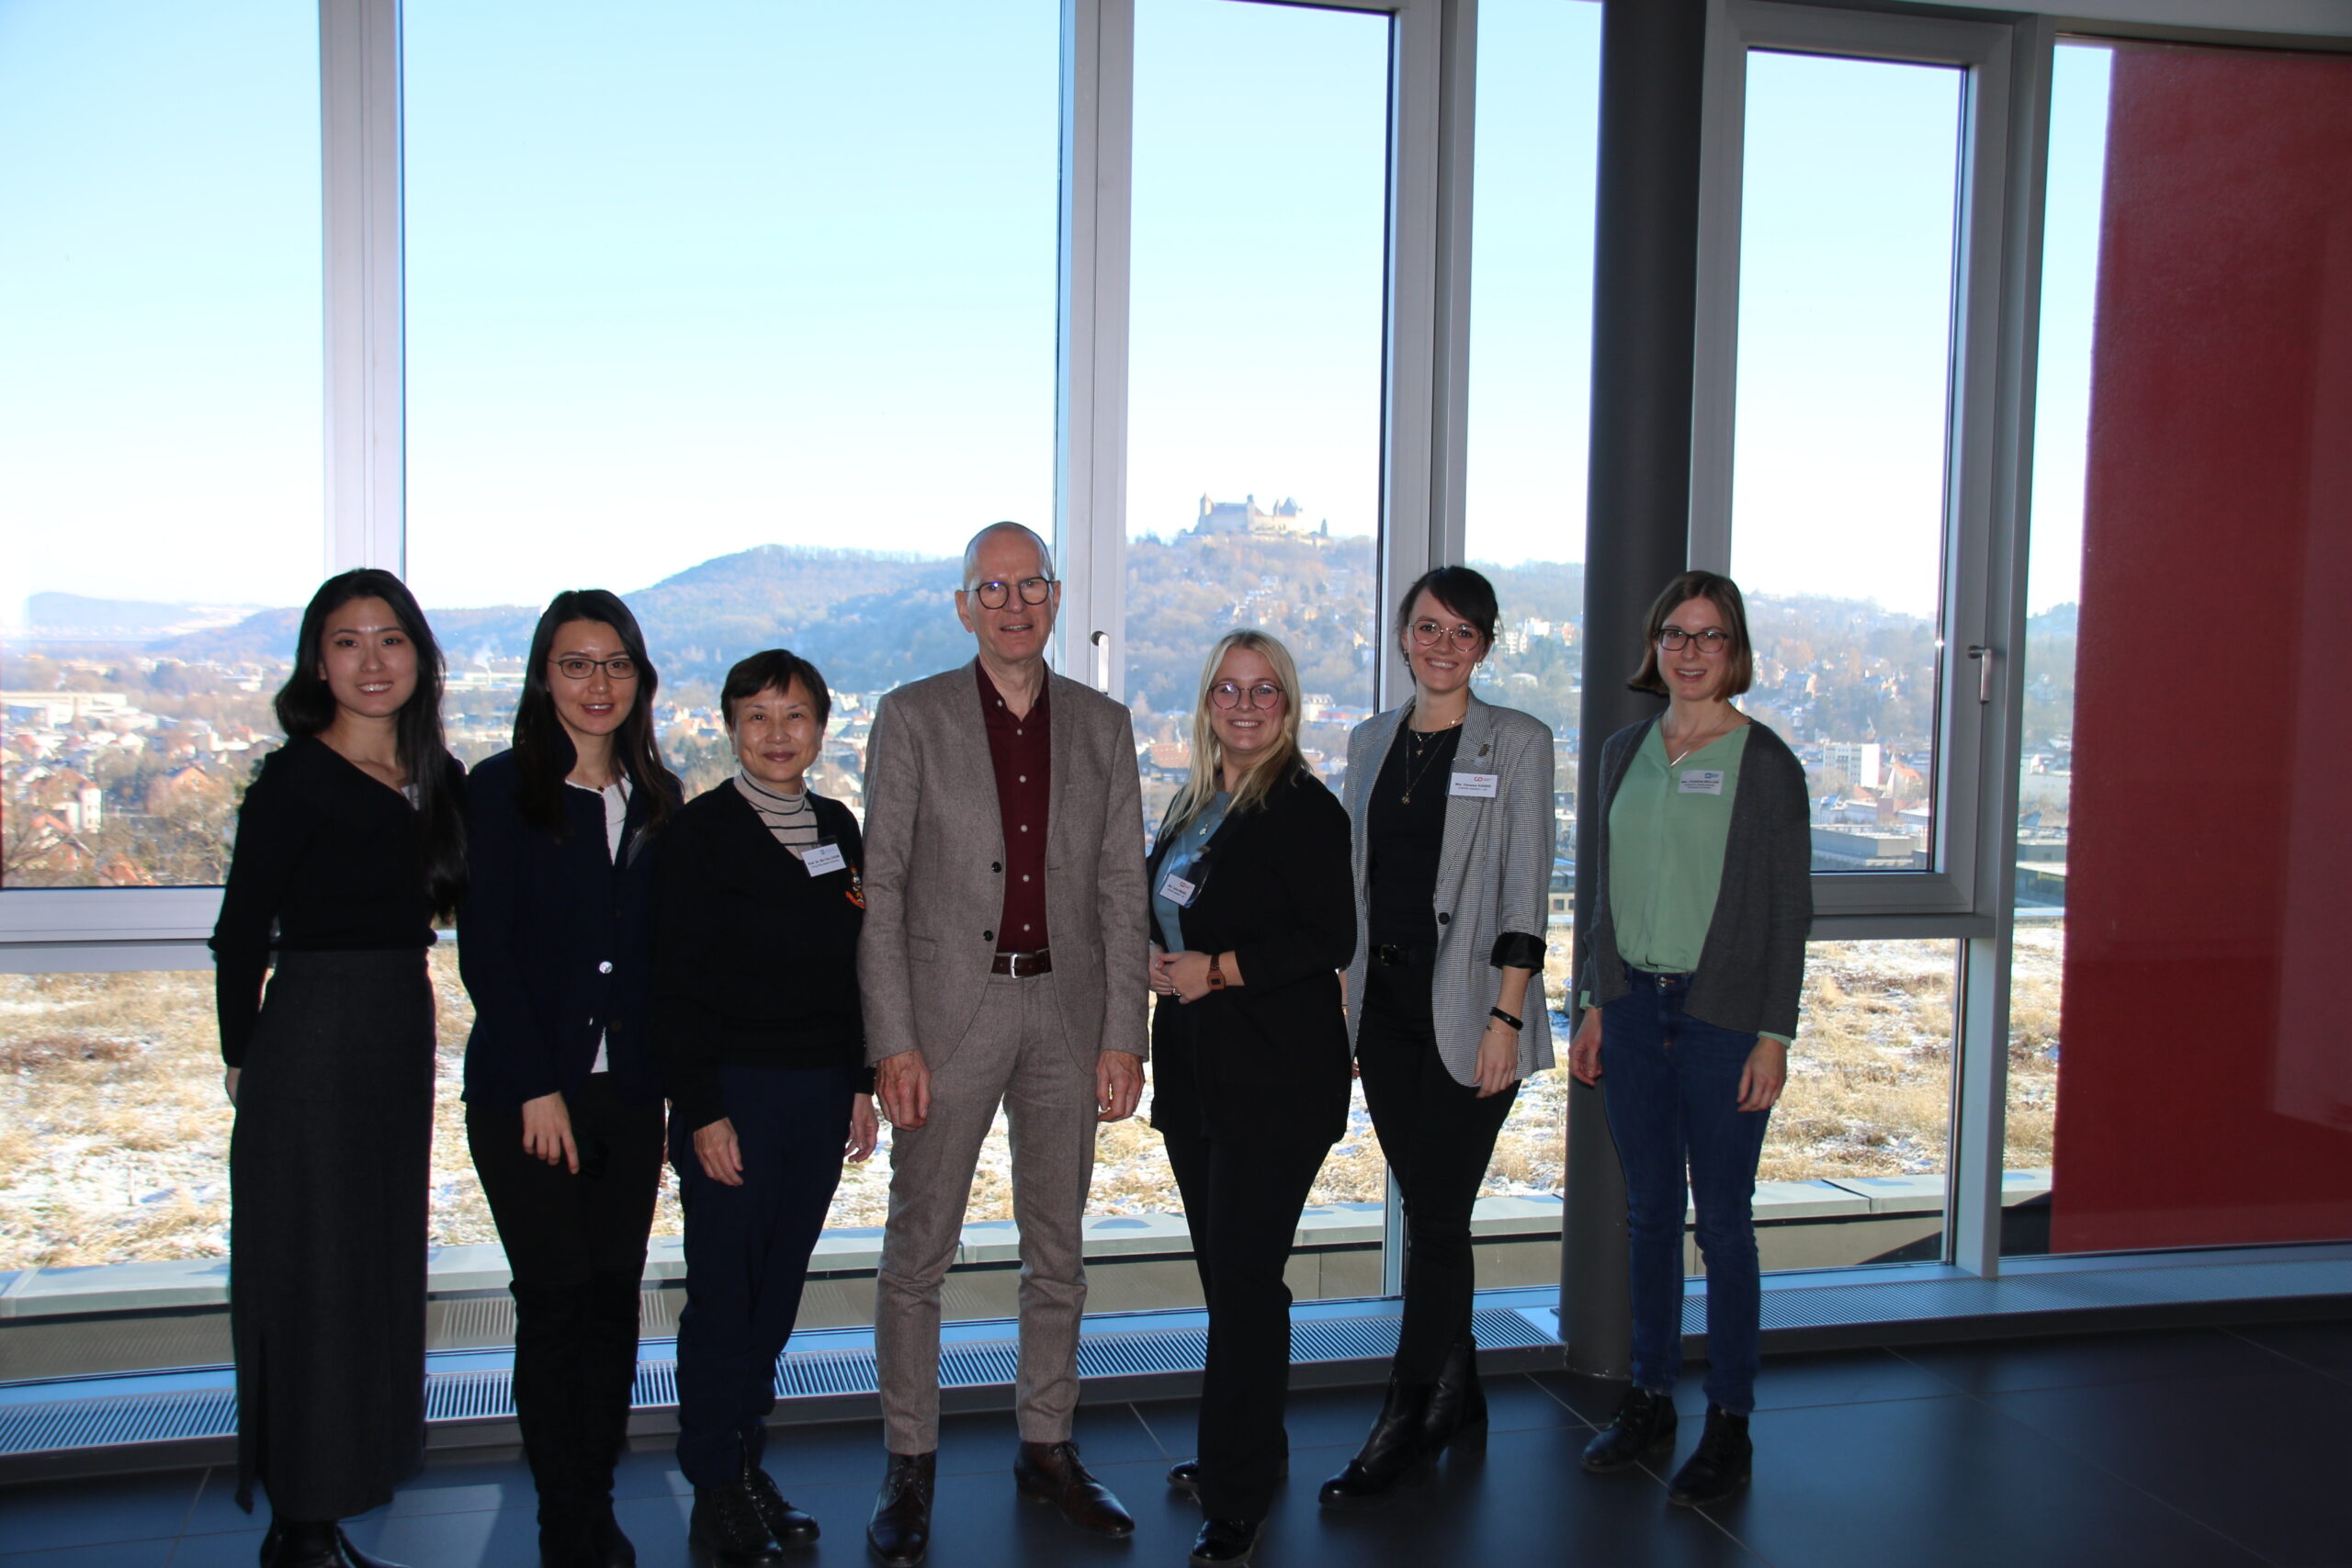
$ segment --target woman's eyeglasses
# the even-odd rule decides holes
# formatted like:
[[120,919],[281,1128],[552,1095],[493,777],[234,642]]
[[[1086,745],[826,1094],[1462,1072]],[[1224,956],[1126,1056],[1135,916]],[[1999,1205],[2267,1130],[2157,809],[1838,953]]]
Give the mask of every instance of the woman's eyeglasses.
[[1482,637],[1478,629],[1467,624],[1459,624],[1447,627],[1433,620],[1422,619],[1410,624],[1408,630],[1415,645],[1423,648],[1434,647],[1442,638],[1448,639],[1458,649],[1466,650],[1476,646]]
[[638,660],[624,654],[598,660],[579,654],[557,658],[553,662],[561,674],[572,681],[587,681],[600,667],[612,681],[623,682],[635,679],[639,672]]
[[1695,645],[1703,655],[1714,655],[1726,652],[1732,639],[1728,633],[1720,628],[1708,628],[1696,632],[1687,632],[1676,626],[1668,626],[1661,630],[1657,642],[1662,650],[1671,653],[1683,651],[1686,646]]
[[1212,704],[1221,710],[1231,710],[1241,705],[1246,696],[1248,705],[1254,709],[1266,709],[1279,706],[1284,699],[1284,690],[1278,684],[1269,682],[1259,682],[1245,687],[1232,682],[1221,682],[1212,685],[1209,694]]

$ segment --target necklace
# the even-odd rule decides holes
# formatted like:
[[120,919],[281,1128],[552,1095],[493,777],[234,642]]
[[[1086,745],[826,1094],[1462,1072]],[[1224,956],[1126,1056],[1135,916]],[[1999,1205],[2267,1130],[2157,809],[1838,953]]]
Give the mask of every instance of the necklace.
[[1690,741],[1679,756],[1674,753],[1671,742],[1667,739],[1662,724],[1660,730],[1662,747],[1667,750],[1669,767],[1679,766],[1713,741],[1728,734],[1739,726],[1735,723]]
[[1429,749],[1425,761],[1422,751],[1423,733],[1412,728],[1408,723],[1406,729],[1408,739],[1408,777],[1401,803],[1408,805],[1411,804],[1413,792],[1442,751],[1441,742],[1443,737],[1458,728],[1462,720],[1458,718],[1444,728],[1429,734]]

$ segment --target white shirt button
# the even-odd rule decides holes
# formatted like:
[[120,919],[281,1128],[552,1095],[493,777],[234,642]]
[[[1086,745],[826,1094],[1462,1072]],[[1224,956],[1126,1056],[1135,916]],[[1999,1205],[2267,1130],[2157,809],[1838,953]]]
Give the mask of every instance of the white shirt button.
[[1029,882],[1031,879],[1029,875],[1024,874],[1021,879],[1025,883]]
[[1018,775],[1017,782],[1026,784],[1026,775]]
[[1025,833],[1030,830],[1028,825],[1024,824],[1019,829],[1022,832]]
[[610,960],[600,962],[598,968],[600,974],[610,974],[613,970],[613,964]]

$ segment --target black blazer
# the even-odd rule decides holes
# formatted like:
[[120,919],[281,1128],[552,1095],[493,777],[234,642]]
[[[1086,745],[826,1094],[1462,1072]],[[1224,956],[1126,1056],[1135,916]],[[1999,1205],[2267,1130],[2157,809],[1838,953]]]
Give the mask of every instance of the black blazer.
[[631,792],[617,863],[608,856],[603,800],[583,789],[562,789],[563,839],[526,824],[516,801],[522,775],[513,751],[487,758],[467,776],[469,890],[458,918],[459,967],[477,1013],[465,1060],[465,1098],[468,1102],[510,1108],[553,1091],[577,1092],[588,1079],[602,1036],[615,1086],[638,1100],[659,1098],[646,1036],[650,991],[650,913],[656,837],[644,831],[651,804],[644,788]]
[[[1213,953],[1231,951],[1245,983],[1188,1003],[1157,998],[1153,1021],[1154,1095],[1149,1120],[1162,1134],[1265,1143],[1333,1144],[1346,1129],[1351,1064],[1339,976],[1355,951],[1356,932],[1349,818],[1329,789],[1302,766],[1259,809],[1226,818],[1191,874],[1199,890],[1182,917],[1185,949]],[[1147,886],[1156,891],[1170,840],[1164,833],[1148,860]],[[1169,947],[1154,909],[1153,940]]]

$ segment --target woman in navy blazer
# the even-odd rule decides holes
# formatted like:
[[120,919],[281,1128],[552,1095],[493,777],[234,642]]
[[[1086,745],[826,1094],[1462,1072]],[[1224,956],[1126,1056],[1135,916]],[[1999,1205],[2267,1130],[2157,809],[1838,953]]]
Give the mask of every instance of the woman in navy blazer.
[[1173,1467],[1170,1484],[1198,1495],[1205,1518],[1191,1557],[1196,1566],[1246,1561],[1288,1464],[1284,1425],[1291,1298],[1283,1275],[1302,1209],[1328,1150],[1346,1128],[1351,1068],[1338,973],[1354,951],[1356,930],[1347,812],[1299,757],[1295,666],[1281,643],[1261,632],[1241,629],[1222,637],[1207,660],[1194,716],[1193,776],[1171,804],[1148,861],[1152,893],[1155,1091],[1150,1121],[1163,1138],[1184,1203],[1210,1323],[1195,1459]]
[[481,762],[467,780],[471,886],[458,920],[460,970],[477,1012],[465,1062],[468,1140],[509,1261],[516,1313],[514,1393],[526,1451],[538,1494],[541,1557],[548,1568],[634,1563],[634,1551],[614,1522],[610,1484],[626,1431],[637,1367],[640,1280],[659,1184],[664,1126],[661,1085],[648,1054],[652,866],[658,832],[681,802],[682,789],[654,744],[651,706],[659,683],[635,618],[618,597],[598,589],[560,592],[539,619],[528,655],[511,749]]

